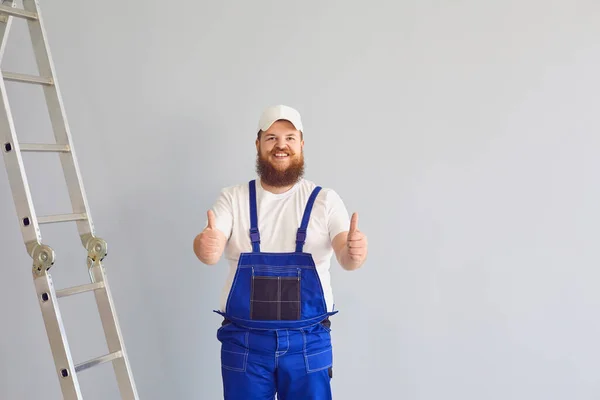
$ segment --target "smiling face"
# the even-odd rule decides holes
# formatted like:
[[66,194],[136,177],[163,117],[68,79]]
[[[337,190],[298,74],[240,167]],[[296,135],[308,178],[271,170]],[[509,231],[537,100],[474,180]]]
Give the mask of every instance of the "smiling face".
[[295,184],[302,176],[304,172],[304,163],[303,150],[304,142],[301,134],[290,121],[280,120],[273,123],[268,130],[260,133],[256,141],[257,154],[256,169],[262,181],[268,185],[280,188]]

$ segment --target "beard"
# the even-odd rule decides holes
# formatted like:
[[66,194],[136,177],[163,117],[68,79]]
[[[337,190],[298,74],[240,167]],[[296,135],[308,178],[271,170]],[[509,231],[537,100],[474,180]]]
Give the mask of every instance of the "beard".
[[298,155],[290,150],[285,150],[290,158],[290,164],[285,169],[281,169],[275,166],[266,157],[282,150],[274,148],[271,153],[264,156],[261,155],[260,148],[257,153],[256,164],[256,171],[263,182],[271,186],[278,187],[283,187],[292,185],[298,182],[300,178],[304,175],[304,158],[302,152]]

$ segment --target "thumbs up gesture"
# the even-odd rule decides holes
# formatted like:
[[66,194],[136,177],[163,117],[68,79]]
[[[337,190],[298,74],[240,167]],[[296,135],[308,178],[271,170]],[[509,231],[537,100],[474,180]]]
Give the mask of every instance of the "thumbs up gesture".
[[366,260],[368,243],[367,243],[367,236],[358,229],[358,213],[353,213],[351,218],[350,227],[347,235],[346,244],[348,256],[352,264],[355,264],[355,268],[357,268]]
[[206,228],[194,239],[194,251],[199,259],[206,264],[215,264],[219,259],[223,251],[226,240],[225,236],[221,231],[216,228],[215,216],[212,210],[208,210],[207,215],[208,220]]
[[209,209],[207,212],[207,218],[208,220],[206,230],[211,231],[213,231],[215,228],[215,224],[216,224],[215,220],[215,216],[213,211]]

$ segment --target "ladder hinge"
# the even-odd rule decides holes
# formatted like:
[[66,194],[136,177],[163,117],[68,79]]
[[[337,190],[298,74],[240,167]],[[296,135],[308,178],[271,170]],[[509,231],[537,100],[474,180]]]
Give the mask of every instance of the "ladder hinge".
[[48,245],[40,244],[36,242],[31,242],[26,244],[27,250],[33,261],[33,273],[37,276],[41,275],[51,268],[55,261],[55,253],[53,249]]
[[101,261],[106,257],[107,253],[107,242],[103,239],[94,236],[90,233],[81,236],[84,248],[88,251],[88,258],[94,262]]

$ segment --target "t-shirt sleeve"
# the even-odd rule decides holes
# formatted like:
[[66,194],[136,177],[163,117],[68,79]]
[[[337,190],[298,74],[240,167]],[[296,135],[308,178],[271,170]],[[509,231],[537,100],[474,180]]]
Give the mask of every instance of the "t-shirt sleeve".
[[350,216],[342,199],[335,190],[327,189],[326,206],[326,211],[329,235],[331,240],[340,233],[349,230],[350,224]]
[[[233,212],[231,194],[225,189],[223,189],[213,204],[211,209],[215,215],[216,228],[223,232],[228,240],[232,232],[233,220]],[[208,220],[205,216],[205,228],[208,224]]]

